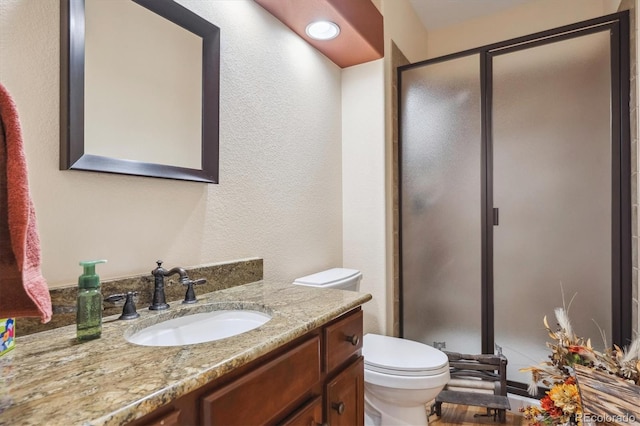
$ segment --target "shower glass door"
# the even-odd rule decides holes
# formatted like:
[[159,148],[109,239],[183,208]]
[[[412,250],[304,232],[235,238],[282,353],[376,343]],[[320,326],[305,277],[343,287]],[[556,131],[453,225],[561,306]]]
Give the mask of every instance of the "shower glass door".
[[401,76],[400,133],[401,206],[402,294],[402,333],[404,337],[439,347],[438,342],[446,342],[446,349],[466,353],[479,353],[481,349],[481,151],[480,61],[478,53],[404,71]]
[[495,342],[508,358],[508,379],[513,381],[528,383],[530,375],[517,370],[547,360],[549,352],[545,344],[549,339],[542,322],[545,314],[551,327],[555,328],[554,308],[566,305],[573,299],[569,312],[576,335],[592,338],[593,345],[602,349],[601,330],[605,331],[611,345],[612,214],[611,89],[610,31],[606,30],[527,48],[522,46],[510,51],[500,51],[492,57],[492,111],[493,207],[499,209],[498,225],[493,227],[493,277]]
[[566,306],[576,336],[590,338],[595,349],[628,344],[631,338],[632,308],[631,190],[629,102],[629,14],[619,13],[398,68],[400,255],[400,336],[449,350],[464,353],[493,353],[496,345],[507,356],[509,392],[524,393],[531,376],[518,370],[549,360],[548,335],[542,322],[545,315],[551,328],[556,328],[555,308]]

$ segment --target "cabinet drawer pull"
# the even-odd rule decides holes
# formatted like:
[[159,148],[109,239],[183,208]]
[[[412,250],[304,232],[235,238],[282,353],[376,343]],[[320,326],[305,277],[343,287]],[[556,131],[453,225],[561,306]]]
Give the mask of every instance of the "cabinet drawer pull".
[[350,342],[353,346],[357,346],[359,342],[359,338],[357,334],[353,334],[355,335],[347,336],[346,337],[346,341]]
[[344,413],[345,409],[345,404],[342,402],[338,402],[340,403],[332,403],[332,408],[337,411],[338,414],[341,415]]

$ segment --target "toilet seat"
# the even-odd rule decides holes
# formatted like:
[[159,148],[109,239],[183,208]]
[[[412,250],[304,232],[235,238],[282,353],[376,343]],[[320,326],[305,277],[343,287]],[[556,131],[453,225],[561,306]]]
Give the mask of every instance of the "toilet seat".
[[395,376],[414,377],[421,377],[438,376],[449,371],[448,357],[444,353],[430,346],[419,342],[387,336],[372,334],[365,334],[363,341],[363,350],[365,369],[373,372]]

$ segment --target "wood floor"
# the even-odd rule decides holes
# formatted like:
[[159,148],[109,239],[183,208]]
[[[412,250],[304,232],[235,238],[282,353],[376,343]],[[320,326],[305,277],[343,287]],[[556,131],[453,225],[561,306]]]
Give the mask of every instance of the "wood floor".
[[438,418],[435,414],[429,417],[429,425],[432,426],[489,425],[500,426],[524,426],[527,424],[521,416],[516,412],[507,411],[506,422],[503,424],[493,420],[493,417],[474,417],[474,414],[485,414],[486,410],[483,408],[444,403],[442,407],[442,417]]

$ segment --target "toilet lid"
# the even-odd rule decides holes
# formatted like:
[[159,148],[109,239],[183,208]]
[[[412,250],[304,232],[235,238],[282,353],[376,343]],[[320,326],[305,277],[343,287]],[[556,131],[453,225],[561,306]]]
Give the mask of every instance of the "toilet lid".
[[335,268],[323,271],[295,279],[293,282],[310,286],[328,286],[333,283],[350,278],[360,273],[359,270],[343,268]]
[[365,368],[382,373],[405,376],[429,376],[443,373],[449,370],[448,359],[445,353],[425,344],[410,340],[367,333],[364,337],[362,350],[365,360]]

